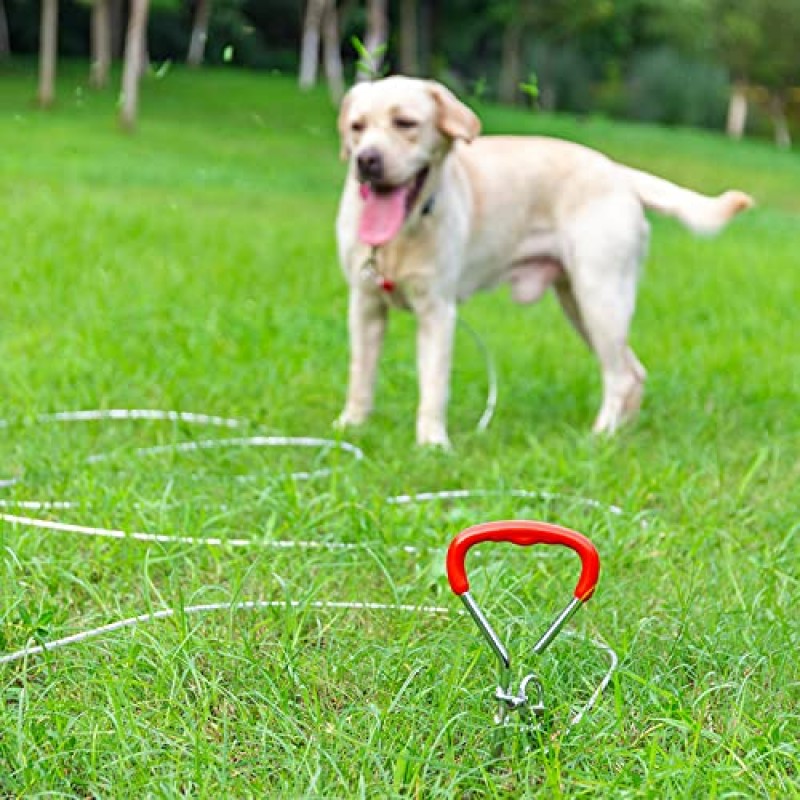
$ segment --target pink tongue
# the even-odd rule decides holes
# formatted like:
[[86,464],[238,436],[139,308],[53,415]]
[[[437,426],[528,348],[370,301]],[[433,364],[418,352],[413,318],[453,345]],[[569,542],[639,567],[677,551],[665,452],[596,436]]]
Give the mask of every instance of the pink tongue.
[[410,191],[410,186],[401,186],[386,192],[377,192],[367,184],[362,184],[360,188],[360,194],[364,202],[359,229],[359,237],[363,243],[373,246],[379,246],[385,244],[397,235],[405,220],[407,199]]

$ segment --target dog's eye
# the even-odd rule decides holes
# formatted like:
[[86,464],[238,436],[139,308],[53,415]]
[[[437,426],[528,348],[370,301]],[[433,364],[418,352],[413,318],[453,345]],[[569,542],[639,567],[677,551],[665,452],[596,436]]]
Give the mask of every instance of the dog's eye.
[[408,130],[418,127],[418,121],[408,118],[402,117],[398,117],[393,120],[393,124],[397,129],[404,130]]
[[362,121],[356,121],[351,124],[351,131],[358,133],[363,132],[365,128],[365,123]]

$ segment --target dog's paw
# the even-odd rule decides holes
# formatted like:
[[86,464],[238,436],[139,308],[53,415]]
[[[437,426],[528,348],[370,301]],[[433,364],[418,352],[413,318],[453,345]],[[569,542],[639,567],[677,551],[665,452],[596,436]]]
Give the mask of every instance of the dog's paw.
[[444,450],[451,450],[451,445],[444,425],[433,423],[420,423],[417,429],[417,444],[421,446],[438,448]]
[[418,446],[445,453],[452,453],[452,446],[447,436],[442,439],[429,439],[423,440],[418,437],[417,442]]
[[333,422],[333,427],[338,430],[342,430],[346,428],[359,426],[364,424],[368,417],[369,413],[365,411],[360,411],[346,408]]
[[592,428],[594,434],[602,436],[611,436],[617,433],[621,427],[635,419],[638,414],[641,405],[643,393],[644,371],[640,364],[638,373],[633,376],[628,386],[610,402],[604,402]]

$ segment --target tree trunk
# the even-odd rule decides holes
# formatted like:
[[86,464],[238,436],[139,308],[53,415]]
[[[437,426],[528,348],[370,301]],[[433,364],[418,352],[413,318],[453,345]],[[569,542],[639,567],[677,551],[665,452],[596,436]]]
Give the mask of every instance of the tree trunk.
[[748,113],[748,101],[746,91],[746,84],[738,82],[732,85],[729,101],[726,128],[726,132],[729,137],[737,139],[742,139],[745,131]]
[[374,79],[380,76],[385,54],[388,31],[387,0],[368,0],[367,13],[367,27],[364,44],[369,56],[369,63],[359,65],[357,80],[362,81]]
[[211,8],[211,0],[197,0],[195,8],[191,37],[187,57],[187,64],[192,67],[196,68],[202,65],[204,59],[207,40]]
[[504,31],[502,45],[502,57],[499,84],[499,96],[502,103],[514,104],[519,100],[520,92],[522,57],[522,30],[519,17],[518,9],[515,9],[508,21]]
[[149,0],[131,0],[130,11],[125,47],[120,116],[120,124],[127,130],[131,130],[135,127],[138,111],[139,87],[146,50],[146,38],[147,20],[149,9]]
[[92,7],[91,32],[92,60],[90,74],[90,85],[95,88],[104,88],[108,85],[111,62],[112,44],[111,13],[109,0],[95,0]]
[[40,107],[45,108],[51,106],[55,98],[55,82],[57,62],[58,20],[58,0],[42,0],[40,28],[39,82],[38,95],[38,103]]
[[400,68],[405,75],[419,75],[418,43],[419,39],[418,12],[418,0],[402,0],[400,11]]
[[554,63],[555,53],[555,46],[544,46],[538,70],[536,75],[538,84],[538,107],[543,110],[551,112],[556,110],[558,97],[557,96],[557,87],[555,77],[556,72]]
[[9,58],[11,54],[10,41],[7,17],[4,2],[4,0],[0,0],[0,60]]
[[320,42],[322,24],[326,9],[327,0],[308,0],[304,20],[301,50],[301,58],[299,74],[299,86],[303,89],[308,89],[314,86],[317,81]]
[[782,149],[790,149],[792,143],[786,115],[786,98],[782,92],[776,91],[771,93],[770,102],[770,115],[773,121],[775,136],[775,142],[778,147]]
[[340,44],[338,12],[336,0],[328,0],[323,22],[324,67],[331,97],[337,105],[342,98],[345,90]]
[[433,43],[438,20],[435,5],[435,0],[421,0],[421,5],[419,17],[419,49],[421,74],[430,77],[435,77],[433,69]]

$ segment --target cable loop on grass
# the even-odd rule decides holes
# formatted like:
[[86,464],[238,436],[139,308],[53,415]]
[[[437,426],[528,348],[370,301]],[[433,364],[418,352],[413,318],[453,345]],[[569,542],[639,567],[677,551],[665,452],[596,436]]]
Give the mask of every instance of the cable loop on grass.
[[[364,460],[364,453],[358,446],[343,440],[303,436],[296,437],[280,436],[253,436],[227,439],[211,439],[184,442],[140,448],[133,451],[134,456],[156,455],[171,452],[182,452],[233,447],[293,447],[314,448],[322,450],[338,449],[359,461]],[[250,425],[246,420],[180,411],[152,409],[119,409],[101,410],[68,411],[37,415],[25,424],[37,424],[83,422],[106,420],[123,421],[178,421],[199,425],[235,428]],[[289,473],[287,477],[297,480],[310,480],[332,474],[332,468],[327,467],[316,470]],[[117,456],[113,453],[100,453],[87,456],[87,463],[98,463],[111,460]],[[7,488],[20,484],[21,478],[0,479],[0,488]],[[0,420],[0,428],[9,428],[13,424],[7,420]]]
[[[180,614],[189,615],[222,611],[261,610],[273,608],[287,609],[292,608],[312,608],[320,610],[339,610],[358,611],[363,610],[441,616],[450,616],[451,612],[447,607],[355,601],[325,601],[264,600],[260,601],[243,601],[235,603],[215,603],[191,605],[180,609]],[[174,617],[179,610],[168,608],[150,613],[129,617],[41,644],[27,646],[11,653],[0,655],[0,665],[11,663],[95,639],[116,631],[147,623]],[[619,660],[614,650],[602,640],[568,631],[564,635],[571,638],[582,638],[607,654],[610,666],[586,703],[572,715],[568,724],[570,728],[578,725],[594,707],[618,668]],[[456,612],[459,616],[464,614],[464,610]]]
[[[227,610],[232,611],[277,608],[311,608],[335,610],[366,610],[393,611],[405,613],[421,613],[435,615],[448,615],[450,610],[442,607],[351,601],[316,601],[304,602],[293,600],[280,600],[276,601],[244,601],[236,603],[217,603],[186,606],[180,612],[187,615]],[[0,664],[9,663],[96,638],[115,631],[145,623],[169,618],[175,616],[177,610],[169,608],[127,618],[38,645],[28,646],[17,651],[0,656]]]
[[[125,420],[172,421],[211,426],[216,426],[232,428],[241,427],[248,424],[246,420],[222,417],[197,413],[155,409],[92,409],[88,410],[66,411],[41,414],[24,420],[17,424],[28,425],[42,424],[58,422],[82,422],[108,420]],[[0,428],[7,428],[16,423],[9,420],[0,420]]]
[[[341,542],[232,539],[177,536],[91,527],[0,512],[0,519],[13,525],[21,525],[59,532],[166,544],[170,543],[241,547],[258,544],[266,547],[339,550],[366,549],[370,544]],[[228,439],[209,439],[139,448],[132,453],[136,457],[231,447],[283,447],[338,448],[360,462],[365,454],[357,446],[345,441],[311,437],[251,436]],[[38,415],[22,424],[84,422],[100,420],[160,420],[237,429],[249,424],[244,420],[195,413],[153,409],[111,409],[58,412]],[[276,600],[193,605],[182,609],[183,614],[192,614],[224,610],[234,611],[273,608],[298,608],[372,610],[441,615],[450,614],[448,608],[362,601],[319,601]],[[164,609],[127,618],[49,642],[27,646],[17,651],[0,656],[0,664],[6,664],[95,638],[114,631],[174,616],[176,609]],[[568,499],[567,495],[552,492],[514,489],[503,491],[463,489],[400,495],[386,498],[386,504],[395,506],[434,501],[502,496],[530,499]],[[585,637],[608,655],[610,667],[588,701],[569,721],[570,727],[577,725],[594,706],[619,665],[616,654],[606,643]],[[63,510],[81,506],[68,501],[0,500],[0,508]],[[478,425],[479,431],[488,427],[496,404],[496,374],[483,344],[471,328],[470,332],[486,355],[490,376],[489,394],[486,409]],[[618,515],[623,513],[621,508],[584,497],[572,498],[582,504]],[[291,473],[288,477],[298,480],[308,480],[333,473],[332,467]],[[87,463],[101,463],[116,457],[111,453],[98,453],[88,456]],[[22,482],[18,478],[0,479],[0,489],[15,486]],[[421,553],[420,548],[400,546],[407,553]],[[0,419],[0,429],[8,429],[12,423]]]

